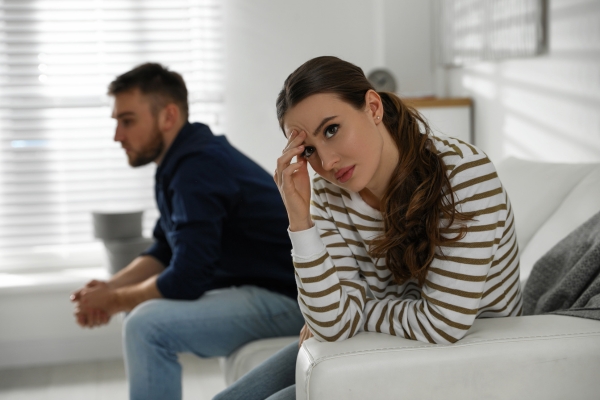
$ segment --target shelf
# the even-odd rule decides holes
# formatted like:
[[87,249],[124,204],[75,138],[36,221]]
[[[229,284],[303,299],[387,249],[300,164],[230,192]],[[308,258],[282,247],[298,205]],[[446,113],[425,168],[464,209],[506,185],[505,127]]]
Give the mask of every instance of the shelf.
[[471,107],[473,103],[471,98],[438,98],[429,97],[425,98],[401,98],[406,104],[416,108],[425,108],[448,107]]

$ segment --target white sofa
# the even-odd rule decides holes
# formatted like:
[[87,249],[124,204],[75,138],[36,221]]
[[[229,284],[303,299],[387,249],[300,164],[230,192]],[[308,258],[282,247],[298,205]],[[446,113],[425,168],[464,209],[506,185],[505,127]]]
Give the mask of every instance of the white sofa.
[[[297,399],[400,399],[520,399],[600,399],[600,321],[553,315],[510,318],[478,319],[463,339],[452,345],[433,345],[377,333],[362,333],[348,340],[334,343],[322,343],[312,339],[306,341],[300,350],[296,367]],[[553,164],[527,161],[511,158],[498,165],[498,173],[508,192],[514,209],[521,260],[521,283],[525,282],[535,262],[561,239],[600,210],[600,164]],[[298,337],[291,337],[252,342],[237,351],[224,362],[226,378],[228,385],[283,346]]]

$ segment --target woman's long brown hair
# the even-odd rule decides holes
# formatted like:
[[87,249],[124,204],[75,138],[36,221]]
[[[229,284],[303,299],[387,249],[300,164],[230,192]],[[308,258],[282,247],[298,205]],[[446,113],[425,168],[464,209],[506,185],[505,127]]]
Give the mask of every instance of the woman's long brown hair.
[[[398,284],[414,277],[423,286],[428,270],[439,246],[460,240],[466,234],[466,228],[462,222],[473,218],[456,210],[454,194],[447,175],[446,166],[435,150],[428,124],[415,109],[406,105],[394,93],[380,92],[384,110],[383,122],[399,150],[399,161],[394,171],[389,185],[381,201],[384,231],[373,243],[369,251],[372,258],[383,258]],[[304,99],[314,94],[327,93],[334,94],[358,110],[364,110],[366,103],[365,97],[368,90],[374,90],[360,68],[337,58],[327,56],[312,59],[301,66],[287,78],[277,100],[277,116],[282,129],[286,112]],[[449,238],[441,234],[442,229],[452,226],[457,221],[459,228],[457,235]]]

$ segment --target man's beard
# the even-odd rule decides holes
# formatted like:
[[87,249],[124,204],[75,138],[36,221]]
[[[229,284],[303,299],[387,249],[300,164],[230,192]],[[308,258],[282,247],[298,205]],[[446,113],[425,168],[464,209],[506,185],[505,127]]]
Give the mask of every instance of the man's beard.
[[129,165],[133,167],[137,167],[145,165],[156,160],[162,153],[164,149],[164,142],[161,134],[157,127],[155,126],[151,136],[151,140],[145,148],[138,152],[128,154],[128,159]]

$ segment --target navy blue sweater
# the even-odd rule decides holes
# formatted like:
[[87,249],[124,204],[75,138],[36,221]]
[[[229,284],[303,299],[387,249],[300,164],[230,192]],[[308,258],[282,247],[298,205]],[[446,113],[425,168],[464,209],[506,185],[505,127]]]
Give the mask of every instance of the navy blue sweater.
[[278,190],[271,176],[259,166],[229,144],[225,137],[213,135],[207,125],[186,123],[176,137],[156,171],[155,182],[155,193],[160,216],[154,231],[155,243],[144,253],[161,261],[166,267],[157,280],[158,289],[164,297],[174,299],[197,299],[208,290],[238,285],[256,285],[296,299],[296,287],[291,256],[291,245],[287,232],[287,216]]

